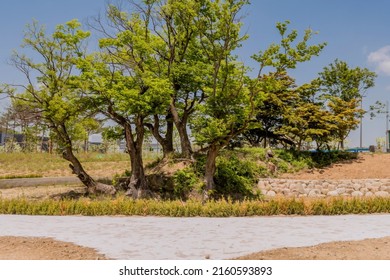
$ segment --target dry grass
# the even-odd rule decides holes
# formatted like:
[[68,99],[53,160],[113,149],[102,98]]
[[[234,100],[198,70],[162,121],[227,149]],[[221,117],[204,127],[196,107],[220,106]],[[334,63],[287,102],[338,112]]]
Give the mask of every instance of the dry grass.
[[49,185],[45,186],[23,187],[19,187],[3,189],[0,189],[0,199],[19,199],[38,200],[49,199],[53,197],[60,196],[70,192],[85,194],[85,187],[81,184],[70,184],[68,185],[59,185],[53,186]]
[[[70,164],[58,155],[45,153],[0,153],[0,178],[15,178],[46,177],[61,177],[72,176],[70,168],[67,166]],[[93,176],[99,178],[111,178],[116,174],[121,174],[126,170],[130,169],[130,163],[128,154],[123,153],[113,154],[83,153],[78,155],[86,170]],[[148,154],[145,158],[146,163],[151,161],[156,157]]]
[[10,199],[0,199],[0,214],[48,215],[84,215],[89,216],[112,215],[132,215],[147,216],[145,215],[180,217],[192,217],[196,216],[211,217],[229,217],[285,215],[332,215],[355,214],[390,213],[390,199],[377,197],[364,199],[349,199],[343,198],[321,199],[284,199],[265,201],[248,201],[236,202],[223,200],[215,201],[209,201],[205,203],[195,200],[185,201],[133,200],[127,198],[122,195],[115,198],[108,197],[104,198],[100,197],[95,199],[83,198],[77,200],[71,199],[67,199],[55,200],[51,199],[37,200],[29,200],[24,198]]

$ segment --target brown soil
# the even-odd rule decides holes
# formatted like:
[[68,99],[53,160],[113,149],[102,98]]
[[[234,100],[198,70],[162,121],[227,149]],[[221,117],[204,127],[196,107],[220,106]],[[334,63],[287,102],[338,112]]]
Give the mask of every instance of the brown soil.
[[[390,237],[375,239],[368,239],[360,241],[334,242],[321,244],[316,246],[293,248],[284,248],[261,252],[242,257],[239,259],[268,259],[287,260],[320,259],[343,260],[341,259],[354,260],[362,259],[367,260],[390,260]],[[49,238],[0,237],[0,259],[75,259],[79,260],[84,259],[106,259],[103,255],[98,254],[95,250],[78,246],[74,244],[57,241]],[[336,164],[331,167],[319,170],[307,171],[296,174],[290,174],[283,176],[284,178],[299,179],[358,179],[381,178],[390,178],[390,173],[386,167],[390,165],[390,154],[361,154],[357,160]]]
[[55,198],[53,199],[59,198],[68,194],[81,195],[85,193],[85,187],[79,185],[71,185],[65,186],[67,185],[49,186],[39,186],[19,187],[4,189],[0,189],[0,198],[7,199],[13,199],[22,197],[28,199],[44,199]]
[[72,243],[57,241],[53,239],[49,238],[18,237],[9,237],[0,237],[0,260],[100,260],[107,259],[104,255],[97,253],[96,250],[79,246]]
[[238,258],[244,260],[390,260],[390,237],[384,237],[386,238],[371,239],[367,239],[360,241],[349,241],[324,243],[319,245],[314,246],[291,248],[283,248],[256,253]]
[[390,178],[390,172],[387,167],[390,166],[390,154],[370,154],[360,154],[357,159],[335,164],[327,168],[303,171],[293,174],[284,174],[281,178],[314,180],[317,179],[333,179],[337,180],[346,179],[385,179]]

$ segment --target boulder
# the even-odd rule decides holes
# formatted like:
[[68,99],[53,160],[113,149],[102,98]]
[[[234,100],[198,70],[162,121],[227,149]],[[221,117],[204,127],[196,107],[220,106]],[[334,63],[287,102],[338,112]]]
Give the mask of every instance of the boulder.
[[351,193],[351,196],[354,197],[359,197],[363,196],[363,193],[360,191],[355,191]]

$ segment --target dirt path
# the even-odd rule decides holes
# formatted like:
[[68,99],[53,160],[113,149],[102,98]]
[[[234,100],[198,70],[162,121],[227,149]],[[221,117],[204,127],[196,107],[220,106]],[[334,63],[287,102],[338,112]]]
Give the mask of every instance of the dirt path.
[[386,238],[372,239],[367,239],[358,241],[333,242],[320,244],[315,246],[292,248],[283,248],[256,253],[238,258],[244,260],[390,260],[390,237],[384,237]]
[[364,153],[359,155],[358,159],[335,164],[328,168],[305,171],[294,174],[286,174],[282,176],[283,178],[296,179],[305,179],[309,180],[324,179],[332,179],[336,180],[343,179],[385,179],[390,178],[390,154],[372,154]]
[[104,255],[99,254],[93,249],[79,246],[72,243],[57,241],[53,239],[49,238],[18,237],[17,237],[0,237],[0,260],[96,260],[107,259]]

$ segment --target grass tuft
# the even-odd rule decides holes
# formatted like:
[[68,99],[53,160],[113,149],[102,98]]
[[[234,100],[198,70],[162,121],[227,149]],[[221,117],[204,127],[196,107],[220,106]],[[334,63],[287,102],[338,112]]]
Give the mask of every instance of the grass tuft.
[[85,198],[77,200],[66,199],[57,201],[53,200],[28,200],[24,198],[12,199],[0,199],[0,214],[46,215],[73,215],[96,216],[110,215],[143,216],[153,215],[158,216],[181,217],[192,217],[196,216],[209,217],[230,217],[288,215],[333,215],[356,214],[390,213],[390,199],[378,197],[368,198],[342,198],[320,199],[275,199],[267,201],[257,200],[234,201],[230,200],[213,200],[205,203],[195,200],[182,201],[178,200],[171,201],[167,200],[163,201],[151,200],[132,200],[121,196],[114,199],[106,198],[89,199]]

